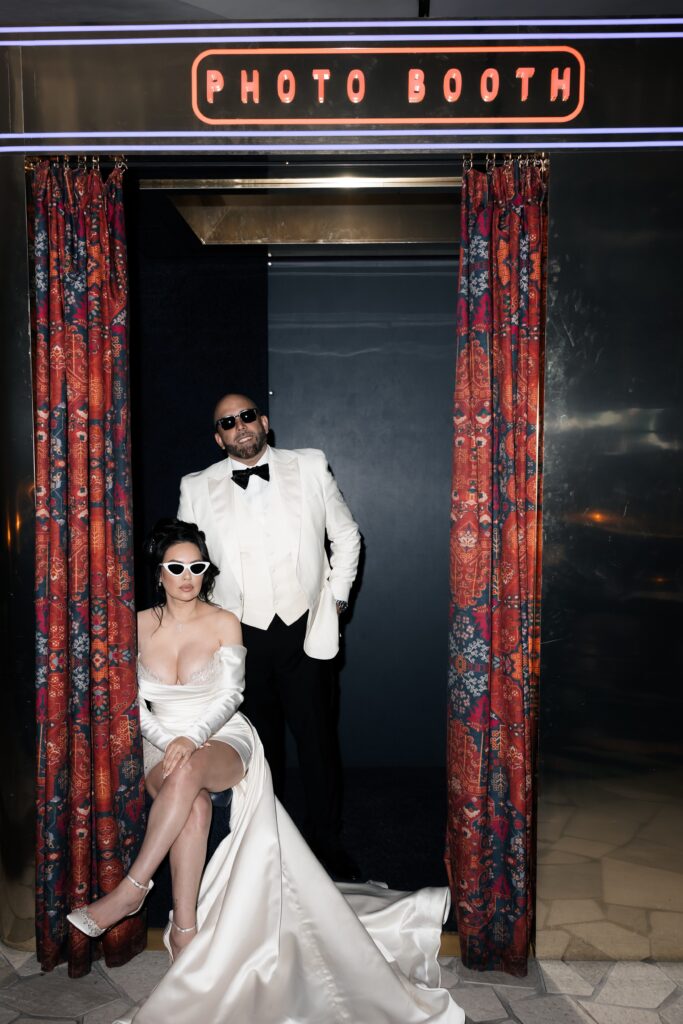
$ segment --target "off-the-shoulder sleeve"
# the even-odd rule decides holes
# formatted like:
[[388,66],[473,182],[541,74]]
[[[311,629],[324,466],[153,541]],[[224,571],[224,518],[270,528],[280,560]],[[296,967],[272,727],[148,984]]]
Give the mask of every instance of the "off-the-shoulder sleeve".
[[215,698],[199,717],[183,729],[183,735],[188,737],[199,747],[220,729],[236,712],[243,700],[246,649],[238,644],[219,648],[218,655],[221,665],[221,670],[216,683]]

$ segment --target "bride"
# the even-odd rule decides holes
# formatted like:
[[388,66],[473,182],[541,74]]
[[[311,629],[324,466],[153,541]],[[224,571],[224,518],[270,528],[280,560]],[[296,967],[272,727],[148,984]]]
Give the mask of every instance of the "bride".
[[[153,884],[152,876],[167,853],[170,857],[173,905],[163,937],[172,965],[149,999],[116,1024],[156,1024],[166,1018],[177,1024],[223,1024],[228,1021],[271,1024],[463,1024],[464,1014],[439,983],[438,952],[441,928],[448,906],[448,890],[433,888],[410,894],[392,892],[377,884],[335,885],[315,858],[275,796],[260,741],[247,719],[238,712],[244,688],[245,650],[237,617],[210,603],[217,569],[211,562],[201,530],[180,520],[162,520],[155,526],[147,551],[157,576],[158,602],[138,615],[138,673],[146,784],[153,801],[144,840],[130,872],[113,892],[67,916],[70,923],[93,938],[140,908]],[[233,788],[230,831],[204,870],[212,807],[209,793]]]

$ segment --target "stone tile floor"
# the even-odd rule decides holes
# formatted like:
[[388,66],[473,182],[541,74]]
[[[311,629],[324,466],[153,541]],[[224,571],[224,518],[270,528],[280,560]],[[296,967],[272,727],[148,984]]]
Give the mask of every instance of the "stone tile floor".
[[665,960],[683,961],[683,770],[666,772],[651,771],[626,778],[600,776],[597,771],[582,779],[568,771],[544,781],[539,794],[538,831],[538,883],[536,951],[541,960],[563,958],[569,962],[596,960],[661,962]]
[[[498,1024],[683,1024],[683,963],[533,960],[528,977],[520,980],[500,973],[477,974],[466,969],[456,957],[442,957],[442,981],[466,1012],[468,1024],[491,1022]],[[125,967],[110,970],[98,962],[88,977],[70,981],[63,966],[49,974],[41,974],[34,954],[13,950],[0,944],[0,1024],[110,1024],[126,1007],[147,996],[166,970],[166,953],[147,951]]]

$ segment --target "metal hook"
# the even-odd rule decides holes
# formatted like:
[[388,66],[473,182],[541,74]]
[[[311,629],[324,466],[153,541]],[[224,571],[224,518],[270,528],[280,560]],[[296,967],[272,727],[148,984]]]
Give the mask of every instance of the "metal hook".
[[495,169],[495,163],[496,157],[495,153],[486,153],[486,173],[492,173]]
[[469,153],[463,154],[463,175],[465,174],[473,168],[473,156],[471,152]]

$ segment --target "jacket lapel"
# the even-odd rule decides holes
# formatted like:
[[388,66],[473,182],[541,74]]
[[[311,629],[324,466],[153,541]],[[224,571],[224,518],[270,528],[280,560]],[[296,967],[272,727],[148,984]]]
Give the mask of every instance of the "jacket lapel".
[[298,460],[293,455],[271,448],[269,454],[272,476],[277,485],[280,495],[285,514],[285,521],[290,547],[296,563],[298,562],[301,538],[302,500],[302,490],[300,472]]
[[217,524],[230,524],[220,530],[220,537],[227,563],[241,590],[243,585],[241,560],[237,532],[234,526],[235,519],[234,500],[234,485],[229,476],[227,460],[218,465],[208,480],[208,488],[212,517]]

